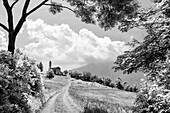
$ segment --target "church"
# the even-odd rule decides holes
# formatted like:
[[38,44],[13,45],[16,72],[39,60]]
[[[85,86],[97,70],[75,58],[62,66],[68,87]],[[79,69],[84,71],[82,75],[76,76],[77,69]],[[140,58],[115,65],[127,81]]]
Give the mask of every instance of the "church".
[[49,65],[49,70],[53,70],[54,74],[56,75],[63,76],[63,72],[61,72],[61,68],[59,67],[52,67],[52,62],[50,60]]

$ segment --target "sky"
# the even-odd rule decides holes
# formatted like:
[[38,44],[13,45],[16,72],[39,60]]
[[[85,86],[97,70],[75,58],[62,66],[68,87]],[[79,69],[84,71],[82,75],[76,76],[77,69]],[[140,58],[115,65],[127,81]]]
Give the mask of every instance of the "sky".
[[[61,13],[54,15],[48,12],[48,7],[44,6],[28,17],[17,38],[16,44],[16,48],[20,48],[28,56],[37,60],[37,62],[43,62],[46,70],[48,67],[48,62],[51,61],[53,66],[59,66],[63,69],[71,69],[79,67],[86,65],[90,63],[103,62],[114,62],[117,56],[123,53],[123,52],[129,48],[124,44],[132,39],[130,38],[135,38],[141,41],[145,35],[145,30],[135,29],[129,31],[125,33],[120,32],[116,27],[111,30],[105,31],[97,25],[85,24],[71,12],[67,10],[65,10]],[[7,46],[7,34],[4,30],[0,28],[0,49],[5,49]],[[22,0],[15,6],[14,11],[14,22],[16,26],[16,24],[20,16],[21,10],[23,4]],[[6,25],[6,14],[1,0],[0,5],[0,22]],[[150,0],[139,0],[142,6],[146,7],[151,5]],[[32,0],[31,4],[29,9],[31,9],[43,0]],[[65,5],[69,5],[61,0],[54,0],[64,4]],[[10,0],[11,2],[14,0]]]

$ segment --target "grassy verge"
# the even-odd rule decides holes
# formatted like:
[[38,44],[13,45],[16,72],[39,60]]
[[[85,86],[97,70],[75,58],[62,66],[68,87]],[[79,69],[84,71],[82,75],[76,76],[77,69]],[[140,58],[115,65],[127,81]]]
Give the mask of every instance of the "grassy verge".
[[43,79],[44,81],[44,89],[45,87],[44,91],[45,99],[48,100],[50,96],[51,97],[56,91],[58,91],[68,84],[68,79],[67,78],[62,76],[63,77],[59,76],[55,76],[53,79],[49,79],[44,77]]
[[[80,83],[78,82],[73,82],[69,90],[69,93],[70,95],[79,107],[85,111],[85,109],[93,109],[100,108],[100,110],[104,113],[130,113],[131,111],[132,106],[136,95],[135,93],[131,93],[123,91],[116,89],[106,88],[102,87],[94,86],[91,84],[85,82]],[[97,113],[98,112],[93,112],[93,113]],[[87,112],[83,112],[81,113],[85,113]],[[105,111],[107,112],[104,112]]]

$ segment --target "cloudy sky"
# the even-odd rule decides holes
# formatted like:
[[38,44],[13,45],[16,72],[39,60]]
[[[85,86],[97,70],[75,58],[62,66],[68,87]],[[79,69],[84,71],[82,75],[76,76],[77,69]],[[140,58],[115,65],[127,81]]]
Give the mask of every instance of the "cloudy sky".
[[[133,29],[126,33],[122,33],[115,28],[109,31],[105,31],[96,25],[91,25],[83,23],[77,18],[75,16],[71,11],[65,10],[61,13],[55,15],[49,14],[48,7],[44,6],[36,12],[29,17],[24,25],[17,38],[16,44],[17,48],[21,48],[28,56],[35,58],[38,62],[42,61],[46,68],[50,59],[53,63],[53,66],[60,66],[64,69],[71,69],[79,67],[90,63],[101,62],[113,62],[116,58],[116,56],[121,54],[123,51],[128,49],[124,44],[129,41],[133,37],[142,40],[146,32],[138,29]],[[5,31],[0,28],[0,49],[5,49],[7,45],[7,35]],[[15,20],[15,25],[20,17],[20,10],[22,7],[22,0],[16,5],[14,10]],[[2,5],[1,0],[0,5],[0,22],[6,24],[6,14]],[[141,4],[146,7],[146,6],[150,5],[150,0],[140,0]],[[37,4],[41,2],[41,0],[32,0],[32,4],[30,5],[30,9]],[[62,2],[62,0],[55,0],[63,3],[67,5],[66,3]]]

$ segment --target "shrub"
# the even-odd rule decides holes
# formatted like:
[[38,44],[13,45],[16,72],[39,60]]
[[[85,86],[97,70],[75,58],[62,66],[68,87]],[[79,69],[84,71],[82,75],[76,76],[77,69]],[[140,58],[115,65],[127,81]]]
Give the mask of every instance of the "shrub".
[[109,88],[110,87],[114,88],[115,86],[116,85],[112,82],[109,84]]
[[53,70],[49,70],[47,73],[46,77],[50,79],[54,78],[55,74],[54,74]]
[[103,78],[99,78],[97,82],[97,83],[102,84],[104,83]]
[[125,91],[130,91],[131,86],[130,85],[126,85],[124,88]]
[[83,112],[81,113],[108,113],[107,110],[97,104],[91,103],[87,103],[85,107],[84,108]]
[[[35,61],[30,59],[24,55],[18,50],[16,50],[16,53],[12,56],[10,52],[4,51],[1,50],[0,53],[0,109],[1,113],[29,113],[31,112],[31,108],[29,104],[28,103],[28,95],[31,95],[31,92],[33,92],[32,87],[35,83],[35,81],[40,81],[39,77],[37,73],[36,68]],[[41,88],[37,88],[33,91],[37,94],[36,95],[40,94],[41,90]],[[32,86],[30,85],[31,83],[32,85]]]
[[64,70],[63,72],[65,77],[68,73],[68,70]]
[[117,80],[115,85],[116,87],[117,88],[121,90],[125,89],[124,88],[122,84],[122,81],[119,77],[118,80]]
[[102,83],[106,86],[109,86],[111,82],[111,79],[107,78],[104,78],[104,83]]
[[142,112],[149,113],[170,113],[170,90],[167,90],[162,87],[157,86],[159,85],[153,84],[145,83],[145,86],[144,83],[140,91],[137,95],[137,99],[136,97],[134,112],[137,113],[144,113]]
[[82,74],[75,71],[76,72],[69,72],[69,75],[72,77],[70,78],[80,79],[82,75]]
[[92,75],[90,79],[92,79],[89,81],[93,82],[97,82],[99,78],[97,77],[99,76],[93,75]]
[[89,72],[83,72],[83,76],[82,76],[81,80],[88,81],[92,80],[91,79],[92,74]]
[[146,75],[147,79],[147,81],[143,81],[142,85],[136,99],[135,103],[134,112],[139,113],[170,113],[170,60],[170,56],[168,56],[170,53],[169,53],[166,61],[160,61],[155,64],[158,67],[154,69],[156,70],[154,71],[152,71]]
[[133,88],[133,92],[137,92],[136,93],[140,90],[139,89],[137,85],[134,85]]

